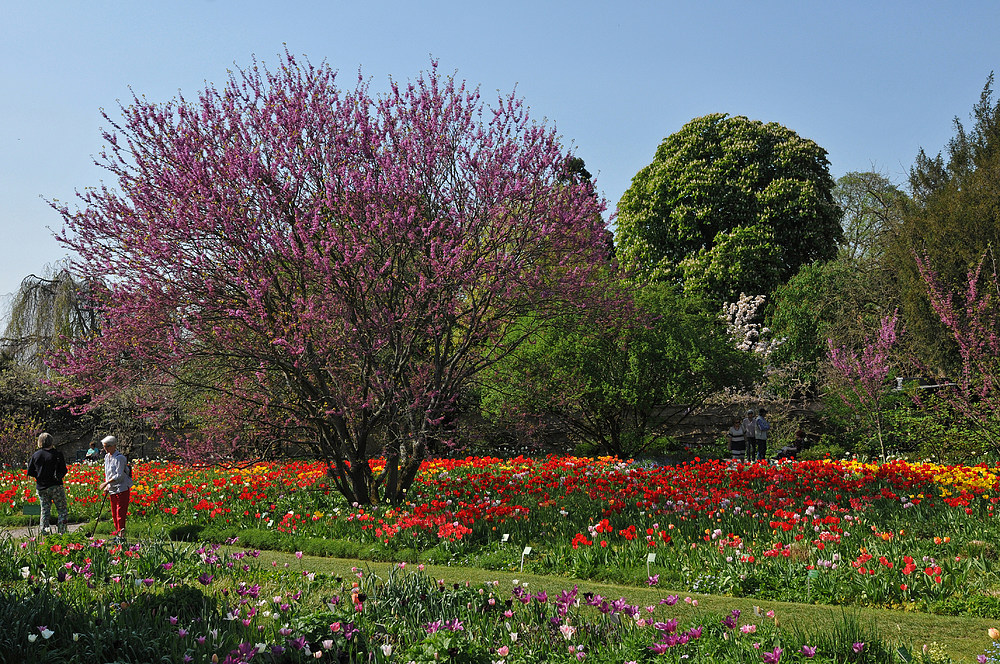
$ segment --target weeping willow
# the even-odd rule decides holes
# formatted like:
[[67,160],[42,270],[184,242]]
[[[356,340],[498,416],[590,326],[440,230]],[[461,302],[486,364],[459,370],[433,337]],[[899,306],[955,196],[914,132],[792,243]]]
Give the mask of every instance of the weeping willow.
[[98,317],[92,306],[92,288],[90,284],[73,276],[66,268],[52,271],[50,277],[41,277],[31,274],[23,280],[11,303],[9,320],[0,343],[4,355],[18,364],[45,372],[44,359],[49,352],[66,344],[71,339],[86,336],[98,329]]

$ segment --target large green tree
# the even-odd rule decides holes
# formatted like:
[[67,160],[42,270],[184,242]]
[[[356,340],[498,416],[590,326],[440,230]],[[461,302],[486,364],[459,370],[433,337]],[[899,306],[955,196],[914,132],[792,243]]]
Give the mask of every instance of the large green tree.
[[618,204],[616,240],[618,254],[624,265],[644,276],[683,284],[686,290],[702,290],[719,300],[734,301],[740,293],[767,294],[794,275],[801,265],[835,257],[841,236],[840,211],[831,195],[834,186],[825,149],[776,123],[765,123],[727,114],[712,114],[692,120],[661,143],[651,164],[639,171]]
[[623,307],[609,319],[585,312],[539,331],[531,340],[496,364],[482,382],[482,402],[486,416],[501,421],[513,414],[544,424],[570,440],[624,458],[641,452],[687,415],[702,405],[707,397],[725,387],[739,387],[757,377],[760,366],[755,354],[736,350],[722,319],[701,300],[679,294],[664,284],[654,284],[637,292],[634,306]]
[[915,257],[927,257],[927,266],[936,276],[936,283],[947,288],[962,288],[968,284],[968,271],[976,266],[988,247],[1000,248],[1000,100],[994,100],[993,77],[991,73],[972,112],[972,125],[968,130],[958,118],[954,119],[955,134],[947,146],[946,153],[930,157],[921,149],[909,177],[912,202],[886,246],[885,255],[888,270],[896,277],[895,288],[899,294],[901,312],[913,351],[928,365],[950,371],[960,363],[956,344],[941,341],[949,336],[938,316],[931,308],[927,295],[928,287],[917,268]]

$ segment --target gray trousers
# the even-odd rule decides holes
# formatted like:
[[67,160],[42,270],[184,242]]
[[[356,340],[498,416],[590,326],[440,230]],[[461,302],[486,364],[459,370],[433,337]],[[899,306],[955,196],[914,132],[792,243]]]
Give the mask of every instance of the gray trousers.
[[51,510],[53,504],[55,505],[58,515],[58,532],[63,533],[67,532],[68,510],[64,486],[60,484],[46,488],[38,488],[37,493],[40,504],[40,529],[47,532],[50,526]]

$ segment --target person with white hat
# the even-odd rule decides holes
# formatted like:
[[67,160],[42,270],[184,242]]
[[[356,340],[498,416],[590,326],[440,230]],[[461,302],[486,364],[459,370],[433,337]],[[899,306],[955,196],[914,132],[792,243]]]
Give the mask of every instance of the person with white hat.
[[111,509],[115,539],[120,542],[125,540],[125,526],[132,482],[126,457],[117,450],[117,438],[110,435],[100,440],[106,453],[104,460],[105,480],[99,487],[108,493]]

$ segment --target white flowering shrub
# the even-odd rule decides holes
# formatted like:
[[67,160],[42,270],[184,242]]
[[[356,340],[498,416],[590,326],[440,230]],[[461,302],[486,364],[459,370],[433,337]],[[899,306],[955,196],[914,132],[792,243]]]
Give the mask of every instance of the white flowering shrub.
[[730,335],[737,349],[746,352],[752,352],[759,355],[766,360],[773,351],[781,344],[782,340],[773,338],[770,329],[755,321],[766,299],[764,295],[749,295],[741,293],[738,301],[724,304],[721,316],[726,323]]

